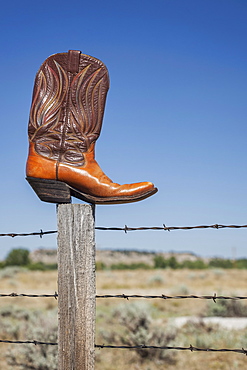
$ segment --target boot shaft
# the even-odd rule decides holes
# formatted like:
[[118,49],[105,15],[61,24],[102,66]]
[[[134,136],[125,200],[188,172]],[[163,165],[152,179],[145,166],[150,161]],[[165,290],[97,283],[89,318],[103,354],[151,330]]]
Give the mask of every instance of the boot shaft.
[[33,93],[28,129],[29,141],[33,143],[36,152],[43,157],[55,160],[59,162],[75,166],[82,166],[84,163],[84,153],[88,151],[91,144],[95,142],[100,134],[104,111],[106,97],[109,86],[109,79],[108,72],[104,64],[99,60],[90,56],[82,54],[80,51],[70,51],[67,53],[61,53],[50,56],[41,66],[36,76]]

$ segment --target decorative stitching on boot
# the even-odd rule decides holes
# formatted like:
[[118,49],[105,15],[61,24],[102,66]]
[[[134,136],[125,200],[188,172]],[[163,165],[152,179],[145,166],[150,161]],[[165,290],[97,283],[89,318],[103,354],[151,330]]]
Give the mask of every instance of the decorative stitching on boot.
[[[109,79],[107,70],[103,63],[92,57],[82,54],[76,51],[75,54],[69,52],[72,58],[68,63],[68,53],[57,54],[50,57],[43,63],[36,77],[33,95],[33,100],[31,108],[28,133],[30,141],[35,143],[35,149],[37,153],[47,158],[53,159],[63,163],[75,166],[81,166],[85,163],[83,154],[87,151],[92,142],[96,141],[100,133],[103,116],[106,97],[109,86]],[[80,70],[77,74],[75,63]],[[72,75],[71,71],[75,71]]]

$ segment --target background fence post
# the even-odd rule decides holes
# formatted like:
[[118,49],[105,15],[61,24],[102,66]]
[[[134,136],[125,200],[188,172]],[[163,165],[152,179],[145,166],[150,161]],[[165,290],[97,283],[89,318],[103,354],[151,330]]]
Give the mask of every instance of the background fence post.
[[57,206],[58,228],[58,370],[94,370],[95,340],[95,297],[96,293],[95,272],[95,240],[94,209],[94,205],[76,204],[62,204]]

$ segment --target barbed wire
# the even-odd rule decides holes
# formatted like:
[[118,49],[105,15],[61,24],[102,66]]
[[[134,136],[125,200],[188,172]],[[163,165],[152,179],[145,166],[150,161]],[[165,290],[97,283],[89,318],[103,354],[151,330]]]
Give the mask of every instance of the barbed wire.
[[[123,227],[104,227],[98,226],[100,227],[95,227],[96,230],[105,231],[123,231],[126,233],[129,231],[134,231],[157,230],[170,231],[175,230],[181,230],[204,229],[208,229],[210,228],[215,229],[232,228],[236,229],[243,228],[247,228],[247,225],[228,225],[216,224],[210,225],[188,226],[166,226],[164,223],[163,226],[143,227],[130,227],[126,225]],[[57,230],[47,231],[43,231],[42,228],[39,232],[23,233],[2,233],[1,232],[0,237],[8,236],[13,238],[19,236],[40,236],[41,239],[44,235],[57,233]]]
[[[247,296],[224,296],[222,295],[218,296],[215,292],[214,295],[181,295],[169,296],[164,294],[158,295],[148,295],[126,294],[121,294],[109,295],[111,294],[103,295],[96,295],[95,298],[98,299],[117,298],[124,299],[128,300],[132,298],[135,299],[143,298],[144,299],[161,299],[165,300],[174,299],[199,299],[212,300],[216,303],[217,300],[247,300]],[[57,300],[59,296],[57,292],[53,294],[29,294],[21,293],[19,294],[14,292],[9,294],[1,293],[0,298],[9,297],[17,297],[40,298],[54,298]]]
[[122,345],[95,345],[95,348],[99,348],[99,349],[103,348],[118,349],[150,349],[171,350],[180,350],[184,351],[187,350],[192,352],[196,351],[207,352],[232,352],[241,353],[247,355],[247,351],[244,348],[240,349],[227,349],[223,348],[219,349],[209,348],[201,348],[195,347],[190,344],[190,346],[188,347],[168,346],[151,346],[143,344],[143,345],[128,346]]
[[[106,345],[102,344],[102,345],[95,344],[95,348],[104,349],[102,348],[115,349],[145,349],[168,350],[180,350],[185,351],[185,350],[193,352],[197,351],[204,352],[231,352],[240,353],[246,355],[247,355],[247,351],[244,348],[240,349],[230,349],[222,348],[218,349],[212,348],[202,348],[194,347],[191,343],[189,347],[171,346],[158,346],[146,345],[144,344],[132,346],[122,345]],[[58,343],[56,342],[45,342],[34,340],[23,341],[15,340],[17,341],[5,340],[0,340],[0,343],[17,344],[23,344],[46,345],[58,345]]]
[[206,229],[210,228],[214,229],[233,228],[238,228],[236,229],[243,228],[247,228],[247,225],[227,225],[217,224],[209,225],[189,226],[166,226],[164,223],[163,226],[145,227],[129,227],[126,225],[123,227],[94,227],[96,228],[94,229],[106,231],[104,230],[111,231],[123,231],[126,233],[129,231],[135,231],[156,230],[170,231],[174,230],[183,230],[202,229]]
[[41,229],[40,228],[40,232],[23,233],[10,233],[0,234],[0,237],[9,236],[13,238],[19,236],[38,236],[36,235],[40,236],[41,239],[44,235],[57,233],[57,231],[56,230],[50,231],[44,231]]
[[96,298],[120,298],[128,300],[131,298],[135,298],[154,299],[161,299],[165,300],[174,299],[198,299],[213,300],[216,304],[216,300],[246,300],[247,296],[217,296],[215,292],[214,295],[199,295],[201,296],[195,295],[180,295],[170,296],[162,294],[160,295],[128,295],[124,294],[112,295],[96,295]]
[[5,293],[0,294],[0,298],[7,297],[21,297],[38,298],[55,298],[57,301],[58,295],[58,293],[56,292],[53,294],[26,294],[24,293],[18,294],[14,292],[9,294],[3,294]]
[[16,341],[8,340],[0,340],[0,343],[18,344],[26,344],[43,345],[58,345],[58,343],[54,342],[45,342],[33,340],[23,341],[14,340]]

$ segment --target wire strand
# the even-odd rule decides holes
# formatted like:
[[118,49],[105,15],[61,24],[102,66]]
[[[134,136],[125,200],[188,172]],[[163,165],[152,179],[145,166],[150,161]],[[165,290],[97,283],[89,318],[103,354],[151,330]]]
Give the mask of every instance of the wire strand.
[[[215,293],[212,295],[179,295],[171,296],[163,294],[159,295],[150,295],[128,294],[118,294],[96,295],[95,298],[98,299],[103,299],[116,298],[129,300],[130,299],[141,299],[139,298],[148,299],[160,299],[164,300],[175,299],[199,299],[212,300],[215,302],[218,300],[246,300],[247,296],[225,296],[221,295],[219,296]],[[59,296],[57,292],[53,294],[28,294],[22,293],[18,294],[18,293],[13,292],[8,294],[4,293],[0,293],[0,298],[8,297],[13,298],[19,297],[36,298],[54,298],[57,300]]]
[[[190,344],[190,346],[188,347],[172,346],[158,346],[146,345],[144,344],[132,346],[122,345],[106,345],[102,344],[102,345],[95,344],[95,348],[104,349],[102,348],[115,349],[130,349],[128,350],[137,349],[144,349],[167,350],[177,350],[188,351],[195,352],[193,351],[208,352],[231,352],[240,353],[246,355],[247,355],[247,351],[244,348],[240,349],[229,349],[223,348],[219,349],[209,348],[201,348],[195,347]],[[58,345],[58,343],[56,342],[44,342],[35,340],[21,341],[15,340],[17,341],[5,340],[0,340],[0,343],[17,344],[23,344],[46,345]]]
[[[209,225],[187,226],[166,226],[164,223],[163,226],[143,227],[130,227],[126,225],[123,227],[95,227],[95,230],[106,231],[123,231],[126,233],[129,231],[134,231],[157,230],[170,231],[175,230],[181,230],[204,229],[222,229],[229,228],[234,229],[247,228],[247,225],[234,225],[236,224],[228,225],[217,224]],[[23,236],[40,236],[41,239],[44,235],[45,235],[57,233],[57,230],[47,231],[43,231],[41,228],[40,232],[22,233],[2,233],[1,232],[0,237],[8,236],[14,238],[14,237]]]

